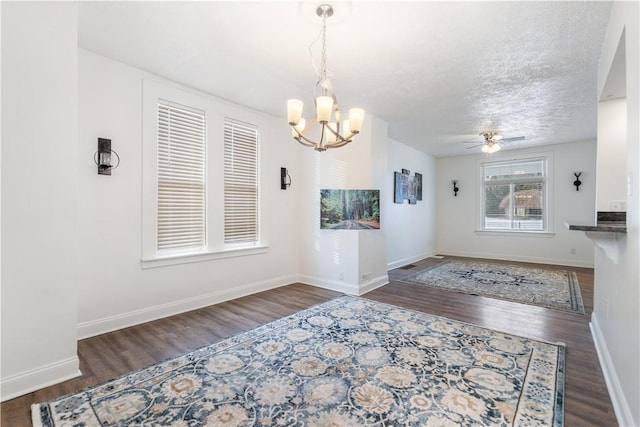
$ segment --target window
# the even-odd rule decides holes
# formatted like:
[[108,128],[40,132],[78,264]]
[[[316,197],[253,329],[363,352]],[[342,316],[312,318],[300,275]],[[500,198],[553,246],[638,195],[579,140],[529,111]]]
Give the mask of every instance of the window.
[[483,202],[482,219],[482,229],[489,231],[548,231],[547,214],[547,187],[548,183],[547,170],[547,158],[524,159],[505,162],[499,162],[483,163],[482,168],[483,177],[482,198]]
[[157,248],[159,252],[169,250],[203,250],[206,246],[206,184],[205,173],[206,125],[204,113],[171,103],[160,99],[158,103],[157,158],[158,163],[157,224]]
[[142,158],[142,269],[267,253],[266,232],[260,226],[262,222],[260,207],[260,130],[272,126],[271,119],[196,91],[181,88],[153,79],[145,79],[143,83]]
[[237,244],[256,243],[259,239],[258,151],[258,130],[256,126],[231,119],[225,119],[224,127],[224,244]]

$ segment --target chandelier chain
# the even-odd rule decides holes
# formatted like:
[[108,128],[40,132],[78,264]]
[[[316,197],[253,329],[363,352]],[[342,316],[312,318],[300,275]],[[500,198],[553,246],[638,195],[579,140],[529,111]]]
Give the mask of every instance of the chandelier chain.
[[326,14],[323,14],[322,21],[322,50],[321,79],[323,80],[327,78],[326,61],[327,51],[326,22]]

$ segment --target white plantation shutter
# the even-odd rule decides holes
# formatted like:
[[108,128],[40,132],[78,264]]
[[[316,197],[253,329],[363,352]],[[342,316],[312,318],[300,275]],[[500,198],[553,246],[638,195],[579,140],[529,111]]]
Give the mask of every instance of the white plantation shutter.
[[258,130],[257,126],[225,118],[224,130],[224,243],[246,243],[257,242],[259,238],[258,203]]
[[176,249],[200,249],[205,247],[206,243],[205,151],[206,143],[206,125],[204,112],[199,111],[160,100],[158,104],[158,193],[157,250]]

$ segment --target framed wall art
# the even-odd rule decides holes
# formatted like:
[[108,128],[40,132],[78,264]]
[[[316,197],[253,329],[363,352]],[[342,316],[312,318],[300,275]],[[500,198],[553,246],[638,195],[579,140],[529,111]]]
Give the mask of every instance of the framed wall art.
[[401,172],[394,172],[394,203],[403,204],[404,200],[408,200],[410,204],[416,204],[417,202],[422,200],[422,174],[416,173],[412,176],[409,170],[403,168]]
[[364,190],[320,189],[320,229],[353,229],[355,230],[380,229],[380,190]]

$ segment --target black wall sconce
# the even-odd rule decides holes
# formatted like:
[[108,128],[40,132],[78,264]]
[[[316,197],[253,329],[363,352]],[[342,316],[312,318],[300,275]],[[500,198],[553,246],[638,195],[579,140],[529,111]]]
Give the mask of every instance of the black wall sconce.
[[281,167],[280,179],[281,181],[281,188],[282,190],[286,190],[291,184],[291,178],[286,168],[285,167]]
[[[98,167],[98,174],[103,175],[111,175],[111,170],[116,168],[120,165],[120,160],[119,155],[115,151],[111,149],[111,140],[103,138],[98,138],[98,150],[94,155],[94,161]],[[117,160],[116,164],[112,166],[112,154],[114,154]]]
[[573,183],[573,184],[576,188],[576,191],[579,191],[579,188],[582,183],[579,179],[582,173],[583,172],[574,172],[574,177],[575,175],[576,179]]
[[458,181],[454,180],[451,182],[453,183],[453,187],[454,197],[457,197],[457,194],[459,190],[459,187],[457,186],[457,182]]

